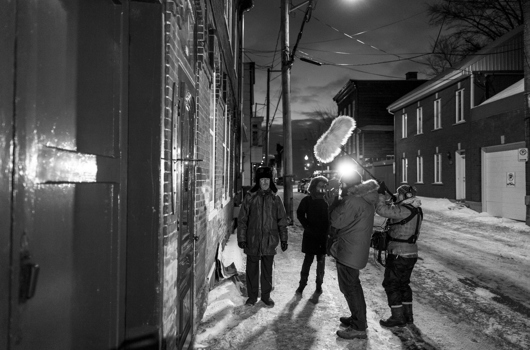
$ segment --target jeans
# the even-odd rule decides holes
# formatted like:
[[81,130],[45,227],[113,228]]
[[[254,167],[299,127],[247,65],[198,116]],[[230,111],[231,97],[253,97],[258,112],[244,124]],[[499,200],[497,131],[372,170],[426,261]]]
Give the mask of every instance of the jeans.
[[[258,296],[259,287],[258,280],[261,285],[261,298],[265,300],[269,299],[272,288],[272,276],[274,255],[264,256],[253,256],[247,255],[246,272],[246,278],[247,290],[249,298],[256,300]],[[260,260],[261,262],[261,277],[260,274]]]
[[[315,255],[313,254],[306,254],[303,262],[302,269],[300,275],[301,275],[300,284],[304,286],[307,284],[309,276],[311,266],[313,262]],[[325,254],[316,255],[317,259],[317,263],[316,280],[317,285],[321,285],[323,282],[325,267]]]
[[410,287],[410,279],[414,266],[417,261],[417,257],[413,258],[406,258],[396,255],[390,254],[387,256],[383,282],[382,284],[386,292],[389,306],[400,306],[403,302],[408,303],[412,302],[412,290]]
[[363,331],[367,329],[366,310],[366,305],[362,286],[359,277],[359,270],[343,265],[337,261],[337,266],[338,280],[340,291],[343,293],[349,307],[351,314],[351,324],[353,328],[359,331]]

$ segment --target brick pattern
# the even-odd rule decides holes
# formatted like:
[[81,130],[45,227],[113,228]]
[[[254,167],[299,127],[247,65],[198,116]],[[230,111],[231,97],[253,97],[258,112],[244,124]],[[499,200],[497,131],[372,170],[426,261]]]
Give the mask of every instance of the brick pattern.
[[[194,331],[205,311],[210,284],[208,274],[215,261],[218,246],[223,246],[233,228],[232,212],[233,206],[231,199],[235,181],[234,151],[239,138],[237,107],[238,100],[235,93],[238,89],[237,73],[234,69],[234,59],[224,20],[223,2],[215,0],[194,0],[190,2],[198,29],[196,40],[196,67],[191,67],[187,64],[179,35],[179,27],[182,23],[182,9],[185,5],[184,0],[166,0],[164,37],[165,43],[165,101],[162,168],[163,180],[162,208],[163,212],[162,229],[164,239],[163,252],[164,256],[162,301],[163,305],[162,315],[164,348],[176,349],[178,316],[177,312],[178,234],[176,227],[175,216],[171,214],[171,165],[169,161],[171,151],[173,87],[180,90],[179,66],[193,76],[196,116],[194,126],[194,158],[203,160],[196,163],[193,207],[194,219],[193,232],[198,238],[195,244],[194,289]],[[231,122],[229,171],[225,171],[225,159],[227,155],[223,146],[227,122]],[[210,132],[212,116],[216,119],[215,135],[216,139],[214,164],[211,164],[212,139]],[[211,92],[215,85],[218,92],[214,101],[215,107],[211,108]],[[226,191],[225,184],[229,186],[228,196],[230,200],[223,203],[223,195]],[[209,207],[211,196],[215,198],[214,216]],[[215,170],[215,188],[211,188],[214,180],[211,176],[212,166]],[[180,91],[176,91],[177,99]]]

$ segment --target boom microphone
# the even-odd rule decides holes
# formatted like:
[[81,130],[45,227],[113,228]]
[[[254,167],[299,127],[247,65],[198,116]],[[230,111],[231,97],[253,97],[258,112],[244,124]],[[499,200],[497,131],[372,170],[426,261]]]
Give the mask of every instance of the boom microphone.
[[314,154],[317,160],[323,163],[330,163],[341,151],[341,146],[343,146],[351,135],[356,126],[356,123],[354,119],[348,116],[339,116],[333,120],[330,127],[318,140],[314,148]]

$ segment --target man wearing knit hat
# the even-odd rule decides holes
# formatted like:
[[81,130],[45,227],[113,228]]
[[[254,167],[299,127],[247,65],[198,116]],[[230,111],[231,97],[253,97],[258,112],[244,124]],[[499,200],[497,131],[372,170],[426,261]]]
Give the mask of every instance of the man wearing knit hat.
[[[277,189],[273,180],[273,173],[271,167],[261,167],[256,170],[255,181],[255,186],[250,189],[243,201],[238,218],[238,225],[237,238],[239,246],[247,256],[246,269],[246,282],[248,294],[247,305],[254,305],[257,301],[259,288],[261,284],[261,300],[269,307],[274,307],[274,301],[269,297],[272,290],[272,277],[274,257],[277,246],[281,243],[282,252],[288,248],[287,216],[282,201],[277,194]],[[261,279],[259,271],[261,261]]]

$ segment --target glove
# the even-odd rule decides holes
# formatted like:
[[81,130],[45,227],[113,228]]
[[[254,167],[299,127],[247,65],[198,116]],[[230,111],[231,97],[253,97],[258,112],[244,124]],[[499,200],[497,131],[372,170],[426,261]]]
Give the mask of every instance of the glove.
[[247,243],[244,241],[240,241],[242,242],[238,242],[238,244],[239,248],[244,249],[247,247]]
[[282,241],[281,244],[281,248],[284,253],[286,251],[288,247],[288,243],[286,241]]

